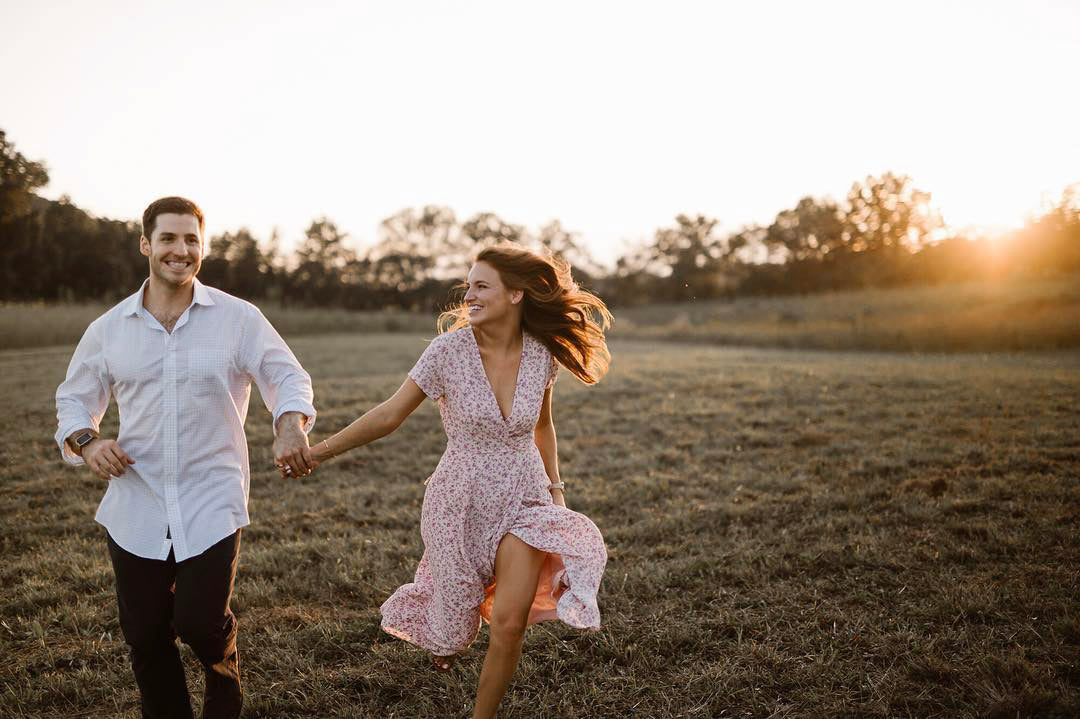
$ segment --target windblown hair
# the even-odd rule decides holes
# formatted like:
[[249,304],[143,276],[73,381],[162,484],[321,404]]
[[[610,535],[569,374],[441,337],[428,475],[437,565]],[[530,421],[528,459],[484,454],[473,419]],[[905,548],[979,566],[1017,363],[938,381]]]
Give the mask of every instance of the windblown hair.
[[[481,250],[474,261],[487,263],[498,272],[503,283],[509,290],[523,290],[522,328],[544,344],[559,363],[586,384],[594,384],[607,373],[610,363],[610,354],[603,334],[613,319],[603,300],[582,288],[572,279],[570,265],[558,257],[546,257],[511,244],[504,243]],[[462,302],[441,313],[438,322],[441,333],[469,326],[466,303]]]

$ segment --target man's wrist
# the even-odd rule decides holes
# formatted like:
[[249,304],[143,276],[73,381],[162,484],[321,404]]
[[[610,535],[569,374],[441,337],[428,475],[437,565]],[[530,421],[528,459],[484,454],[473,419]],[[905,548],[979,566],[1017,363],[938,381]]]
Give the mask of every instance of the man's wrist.
[[280,433],[285,430],[293,429],[298,431],[302,431],[308,419],[306,415],[298,411],[287,411],[280,416],[276,423],[276,432]]
[[92,444],[95,440],[99,439],[99,434],[91,428],[84,428],[76,431],[69,435],[65,442],[70,451],[77,456],[82,457],[84,450]]

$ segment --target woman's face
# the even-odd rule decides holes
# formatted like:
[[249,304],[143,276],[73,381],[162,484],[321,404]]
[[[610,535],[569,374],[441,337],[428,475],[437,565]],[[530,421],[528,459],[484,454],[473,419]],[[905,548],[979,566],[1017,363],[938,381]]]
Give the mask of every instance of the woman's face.
[[467,276],[468,289],[464,299],[468,309],[468,319],[471,326],[500,321],[515,311],[521,300],[523,294],[521,290],[508,290],[496,269],[483,261],[474,263]]

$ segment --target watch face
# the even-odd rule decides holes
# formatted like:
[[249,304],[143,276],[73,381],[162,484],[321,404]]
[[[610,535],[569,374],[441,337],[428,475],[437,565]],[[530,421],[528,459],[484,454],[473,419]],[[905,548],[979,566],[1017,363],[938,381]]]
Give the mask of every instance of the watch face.
[[93,435],[89,433],[85,433],[75,438],[76,445],[80,447],[84,446],[90,442],[93,438]]

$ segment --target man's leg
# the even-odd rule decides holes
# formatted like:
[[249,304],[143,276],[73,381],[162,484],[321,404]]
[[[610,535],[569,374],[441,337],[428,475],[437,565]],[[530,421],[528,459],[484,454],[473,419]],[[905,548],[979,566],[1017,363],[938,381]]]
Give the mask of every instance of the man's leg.
[[229,607],[237,565],[240,541],[240,529],[200,554],[177,564],[174,626],[182,641],[189,645],[205,668],[206,684],[203,712],[204,719],[233,719],[239,716],[242,702],[238,655],[236,647],[237,622]]
[[143,719],[189,719],[193,716],[183,668],[172,625],[174,596],[173,589],[176,567],[171,554],[166,561],[147,559],[130,553],[120,547],[107,534],[107,544],[115,575],[120,625],[130,649],[131,664],[140,693]]

